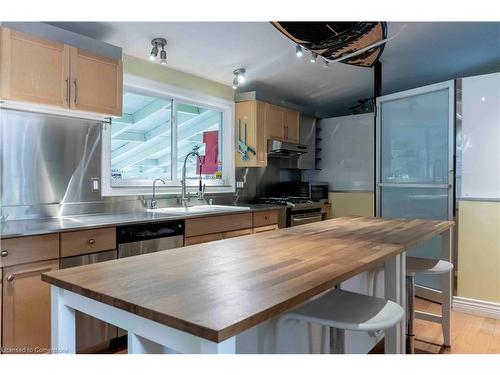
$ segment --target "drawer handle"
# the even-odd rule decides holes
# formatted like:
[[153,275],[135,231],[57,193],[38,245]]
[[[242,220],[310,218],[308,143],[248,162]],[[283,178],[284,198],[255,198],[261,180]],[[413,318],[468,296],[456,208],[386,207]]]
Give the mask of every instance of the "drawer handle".
[[266,215],[265,218],[265,220],[269,220],[270,218],[270,217]]
[[12,282],[14,280],[14,276],[13,274],[9,274],[6,279],[8,282]]
[[7,250],[3,250],[0,252],[0,256],[3,257],[4,257],[8,256],[8,252]]
[[93,239],[89,239],[88,242],[89,244],[93,245],[95,242],[95,240]]

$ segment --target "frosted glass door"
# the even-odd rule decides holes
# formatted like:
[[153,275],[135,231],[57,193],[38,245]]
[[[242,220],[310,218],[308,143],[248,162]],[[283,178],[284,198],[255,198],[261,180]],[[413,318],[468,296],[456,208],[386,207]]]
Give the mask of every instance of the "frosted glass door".
[[[452,212],[453,148],[453,84],[440,84],[428,87],[392,95],[380,98],[378,103],[379,117],[377,138],[379,142],[377,181],[378,215],[384,217],[433,219],[442,220],[452,219]],[[409,251],[408,255],[437,259],[441,258],[441,238],[434,238]],[[440,291],[440,277],[417,277],[416,283]]]

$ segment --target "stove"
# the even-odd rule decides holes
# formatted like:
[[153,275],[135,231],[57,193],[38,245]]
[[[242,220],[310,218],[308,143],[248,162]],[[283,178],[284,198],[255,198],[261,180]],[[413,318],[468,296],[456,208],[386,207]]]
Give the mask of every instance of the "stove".
[[260,203],[282,205],[287,207],[286,212],[286,226],[288,227],[311,223],[323,220],[322,208],[324,204],[323,202],[314,202],[306,198],[300,197],[264,197],[259,199]]

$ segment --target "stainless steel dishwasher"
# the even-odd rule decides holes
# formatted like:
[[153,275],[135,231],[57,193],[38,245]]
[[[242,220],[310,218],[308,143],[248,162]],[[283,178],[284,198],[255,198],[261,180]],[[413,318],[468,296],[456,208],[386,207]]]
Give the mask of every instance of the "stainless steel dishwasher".
[[[76,314],[76,353],[87,353],[104,350],[110,347],[110,343],[112,339],[116,338],[118,334],[117,327],[106,323],[93,317],[77,311]],[[101,252],[64,258],[61,259],[61,268],[69,268],[113,260],[117,258],[117,250],[110,250]]]
[[128,225],[117,227],[118,258],[122,258],[181,247],[183,246],[184,234],[184,221],[180,220],[175,220],[158,223],[151,223]]
[[[116,227],[117,233],[118,258],[123,258],[167,250],[175,248],[182,247],[184,243],[184,220],[176,220],[159,223],[151,223],[128,225]],[[124,329],[118,328],[118,336],[120,341],[125,342],[124,337],[127,333]]]

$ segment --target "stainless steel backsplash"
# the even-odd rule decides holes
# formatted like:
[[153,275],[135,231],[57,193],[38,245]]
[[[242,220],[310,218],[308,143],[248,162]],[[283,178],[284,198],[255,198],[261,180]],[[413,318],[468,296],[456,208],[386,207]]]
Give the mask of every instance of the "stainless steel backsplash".
[[[145,208],[145,200],[151,196],[101,197],[100,192],[92,192],[92,178],[101,178],[101,129],[102,125],[98,122],[67,117],[1,109],[0,114],[1,176],[1,197],[0,214],[3,220],[10,220],[131,211]],[[256,197],[264,195],[269,186],[280,181],[300,179],[300,171],[291,171],[280,169],[277,163],[270,158],[267,168],[236,168],[236,181],[244,181],[244,187],[237,190],[236,194],[227,194],[211,195],[215,203],[222,204],[254,202]],[[158,199],[159,207],[178,204],[178,197]]]

